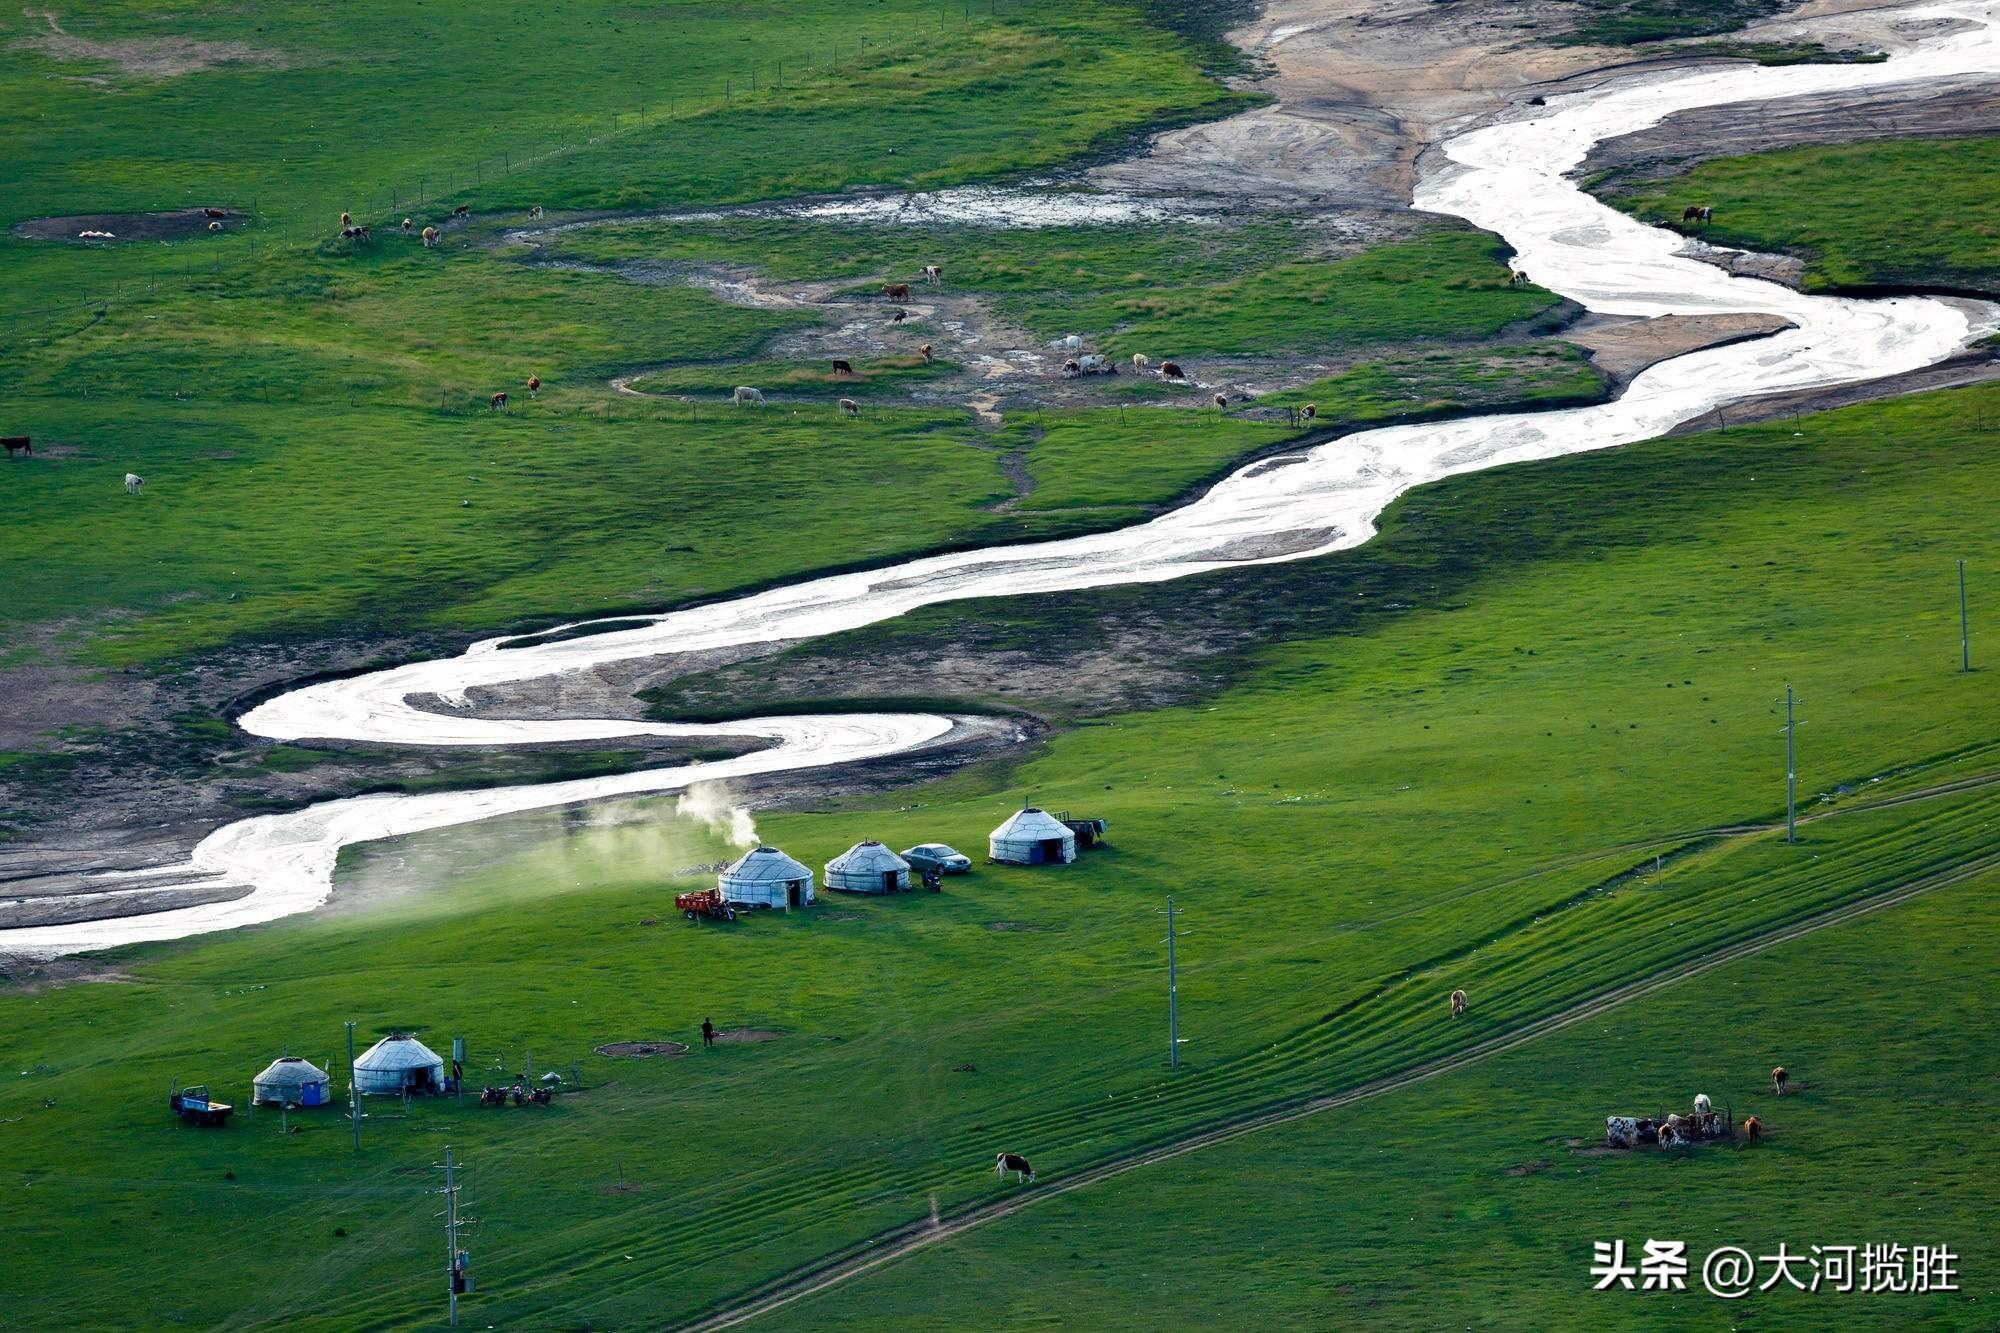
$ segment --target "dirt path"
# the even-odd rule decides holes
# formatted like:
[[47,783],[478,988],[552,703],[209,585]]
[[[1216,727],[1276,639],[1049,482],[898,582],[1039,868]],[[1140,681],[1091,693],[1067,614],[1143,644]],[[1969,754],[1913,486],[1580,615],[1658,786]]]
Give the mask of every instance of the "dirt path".
[[[879,1269],[924,1248],[1019,1213],[1036,1204],[1223,1143],[1415,1086],[1519,1048],[1550,1034],[1747,957],[1831,927],[1842,925],[2000,867],[2000,853],[1972,857],[1872,896],[1708,952],[1611,989],[1565,1009],[1472,1044],[1459,1052],[1335,1093],[1232,1118],[1167,1144],[1118,1156],[1072,1175],[933,1221],[917,1221],[800,1268],[757,1289],[742,1300],[683,1327],[700,1330],[734,1327]],[[1966,788],[1963,781],[1894,799],[1899,804]],[[1997,775],[1987,775],[1976,782],[1991,783]]]

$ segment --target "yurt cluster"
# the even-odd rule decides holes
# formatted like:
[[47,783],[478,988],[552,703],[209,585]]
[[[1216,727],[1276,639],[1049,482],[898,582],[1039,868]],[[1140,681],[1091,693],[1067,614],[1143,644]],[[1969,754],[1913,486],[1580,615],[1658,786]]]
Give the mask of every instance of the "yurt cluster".
[[[395,1032],[383,1038],[353,1060],[353,1084],[363,1096],[394,1096],[441,1095],[455,1090],[442,1058],[411,1033]],[[332,1080],[327,1070],[304,1058],[287,1054],[275,1060],[253,1078],[252,1101],[255,1105],[308,1109],[336,1104]]]
[[[892,894],[912,889],[913,862],[877,840],[863,840],[825,863],[822,877],[817,879],[812,869],[776,847],[759,845],[723,868],[717,883],[724,902],[737,907],[766,907],[785,911],[813,904],[816,887],[856,894]],[[988,860],[993,863],[1027,866],[1061,865],[1075,862],[1080,848],[1092,847],[1104,837],[1105,825],[1102,819],[1071,819],[1029,805],[1011,815],[988,836]],[[961,873],[971,863],[953,853]],[[939,845],[928,844],[909,850],[912,855]]]

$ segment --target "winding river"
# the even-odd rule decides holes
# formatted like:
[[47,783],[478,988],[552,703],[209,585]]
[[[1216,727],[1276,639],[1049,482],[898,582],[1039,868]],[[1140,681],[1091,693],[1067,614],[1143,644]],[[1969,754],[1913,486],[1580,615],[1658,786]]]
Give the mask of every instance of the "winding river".
[[[251,888],[234,899],[121,918],[0,932],[0,951],[53,955],[225,929],[307,911],[327,901],[341,847],[569,803],[674,791],[698,782],[806,769],[900,754],[941,740],[958,724],[950,717],[915,714],[770,717],[716,726],[619,719],[515,720],[471,715],[470,692],[629,659],[808,638],[872,624],[936,602],[1170,580],[1222,568],[1319,556],[1366,542],[1382,509],[1408,488],[1456,474],[1636,442],[1750,397],[1882,378],[1940,362],[1996,325],[1968,303],[1916,298],[1874,300],[1810,297],[1771,283],[1734,276],[1683,254],[1684,240],[1605,208],[1565,178],[1593,146],[1694,108],[2000,72],[2000,0],[1912,7],[1908,17],[1943,21],[1937,34],[1882,64],[1766,68],[1735,65],[1625,76],[1450,139],[1431,154],[1415,207],[1462,218],[1506,237],[1535,281],[1599,313],[1638,316],[1768,312],[1795,326],[1773,337],[1691,353],[1649,368],[1612,404],[1373,430],[1303,451],[1294,465],[1245,467],[1187,506],[1137,526],[1098,535],[921,559],[884,569],[821,578],[721,603],[619,622],[632,627],[571,638],[479,641],[461,655],[298,688],[243,716],[243,728],[262,737],[438,746],[489,746],[649,735],[687,739],[751,738],[768,744],[735,758],[597,778],[458,793],[364,796],[236,822],[202,840],[186,865],[152,871],[156,882]],[[441,697],[443,708],[410,702]]]

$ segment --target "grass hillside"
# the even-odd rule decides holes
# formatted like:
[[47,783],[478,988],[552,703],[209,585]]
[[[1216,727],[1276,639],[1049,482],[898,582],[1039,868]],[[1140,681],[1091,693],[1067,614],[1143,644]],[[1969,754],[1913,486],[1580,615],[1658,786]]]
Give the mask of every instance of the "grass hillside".
[[1805,260],[1807,288],[1925,287],[2000,292],[2000,229],[1991,206],[1995,180],[2000,180],[2000,136],[1953,140],[1882,140],[1851,144],[1803,147],[1710,161],[1672,179],[1610,186],[1609,201],[1643,219],[1679,225],[1681,209],[1691,204],[1713,205],[1715,221],[1698,232],[1715,244],[1796,254]]
[[[1993,1058],[1978,999],[1990,988],[2000,910],[2000,876],[1989,874],[1872,917],[1769,950],[1429,1084],[1236,1141],[1041,1204],[763,1321],[772,1328],[931,1328],[1031,1322],[1055,1310],[1066,1325],[1443,1327],[1681,1329],[1730,1323],[1761,1328],[1990,1328],[2000,1268],[1984,1249],[2000,1152],[1987,1135],[1963,1131],[2000,1113],[1991,1080],[1966,1076]],[[1811,1260],[1813,1245],[1947,1245],[1957,1256],[1957,1293],[1877,1293],[1801,1292],[1789,1280],[1728,1306],[1701,1290],[1701,1259],[1725,1243],[1770,1256],[1781,1244]],[[1763,1143],[1595,1156],[1605,1114],[1685,1109],[1697,1091],[1769,1126]],[[1683,1240],[1693,1261],[1688,1291],[1592,1291],[1593,1242],[1623,1238],[1634,1262],[1646,1238]],[[1767,1071],[1779,1061],[1795,1073],[1801,1095],[1773,1099]]]
[[[1456,479],[1406,497],[1376,545],[1294,569],[1349,601],[1412,577],[1398,608],[1260,650],[1234,687],[1206,703],[1078,727],[1024,762],[975,770],[911,794],[763,820],[760,832],[815,865],[862,836],[973,847],[1021,795],[1110,818],[1112,845],[1063,872],[980,870],[939,896],[830,901],[814,912],[697,929],[672,916],[676,872],[721,850],[654,803],[631,829],[579,827],[554,814],[354,851],[345,864],[346,912],[117,954],[124,984],[73,986],[0,998],[0,1041],[24,1070],[0,1086],[17,1212],[11,1287],[32,1325],[104,1322],[142,1301],[187,1322],[410,1322],[435,1312],[431,1164],[448,1141],[468,1167],[480,1320],[654,1326],[872,1232],[992,1194],[995,1143],[1027,1149],[1049,1176],[1237,1111],[1344,1086],[1451,1050],[1718,944],[2000,849],[1990,795],[1978,788],[1899,806],[1878,800],[1993,768],[1993,673],[1957,673],[1953,559],[1985,567],[1999,534],[1983,497],[2000,477],[1992,390],[1968,390]],[[544,1112],[374,1106],[361,1156],[324,1116],[287,1139],[267,1116],[214,1135],[177,1128],[159,1103],[170,1078],[206,1079],[234,1094],[279,1049],[332,1055],[344,1020],[472,1039],[474,1079],[575,1062],[592,1088]],[[1769,833],[1707,833],[1782,811],[1781,693],[1790,681],[1805,699],[1800,768],[1808,822],[1796,848]],[[785,1035],[676,1061],[609,1062],[588,1053],[604,1040],[690,1036],[702,1018]],[[1181,1014],[1188,1066],[1166,1073],[1159,908],[1170,891],[1183,911]],[[1467,1023],[1445,1021],[1443,996],[1456,985],[1477,997]],[[1441,533],[1492,546],[1468,573]],[[1660,1065],[1645,1097],[1695,1090]]]

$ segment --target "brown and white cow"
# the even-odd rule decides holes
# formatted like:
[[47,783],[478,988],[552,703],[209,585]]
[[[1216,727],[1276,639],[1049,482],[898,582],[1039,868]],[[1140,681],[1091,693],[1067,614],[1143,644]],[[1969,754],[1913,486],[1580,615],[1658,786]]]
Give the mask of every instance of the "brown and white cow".
[[1166,361],[1160,365],[1160,374],[1163,379],[1172,380],[1183,380],[1187,378],[1185,371],[1176,362]]
[[933,346],[927,343],[920,346],[919,351],[925,364],[930,364],[933,359]]
[[1782,1097],[1785,1093],[1790,1078],[1787,1071],[1784,1067],[1780,1066],[1773,1069],[1771,1077],[1774,1095]]
[[1015,1172],[1017,1181],[1033,1183],[1035,1174],[1033,1168],[1025,1158],[1013,1153],[1003,1151],[996,1156],[996,1176],[1003,1179],[1008,1171]]
[[1466,992],[1462,989],[1456,989],[1451,993],[1449,998],[1451,1017],[1456,1018],[1464,1016],[1468,1007],[1468,998]]
[[536,397],[542,384],[537,375],[531,375],[525,383],[530,393],[531,399]]
[[427,226],[422,230],[421,237],[424,248],[432,248],[437,244],[440,234],[437,228],[433,226]]
[[469,214],[469,205],[462,204],[453,208],[452,215],[455,218],[467,217]]
[[503,391],[491,395],[489,402],[490,410],[500,410],[505,408],[508,402],[508,394]]
[[922,266],[922,275],[924,282],[935,283],[941,281],[941,274],[942,270],[940,265],[931,264]]

